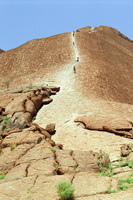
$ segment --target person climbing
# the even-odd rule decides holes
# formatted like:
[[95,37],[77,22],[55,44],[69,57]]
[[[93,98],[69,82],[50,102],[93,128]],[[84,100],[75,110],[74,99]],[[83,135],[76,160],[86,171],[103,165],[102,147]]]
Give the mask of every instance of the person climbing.
[[73,30],[73,37],[75,33]]
[[76,67],[74,65],[73,68],[74,73],[76,73]]
[[77,62],[79,62],[79,57],[77,57]]

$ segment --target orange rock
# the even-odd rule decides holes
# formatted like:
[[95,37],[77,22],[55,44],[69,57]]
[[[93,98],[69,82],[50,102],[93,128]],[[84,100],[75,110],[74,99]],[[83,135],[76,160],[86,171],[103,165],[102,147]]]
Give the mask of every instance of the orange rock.
[[32,102],[34,101],[28,100],[25,102],[25,110],[31,114],[32,116],[32,117],[36,115],[37,111],[34,103]]

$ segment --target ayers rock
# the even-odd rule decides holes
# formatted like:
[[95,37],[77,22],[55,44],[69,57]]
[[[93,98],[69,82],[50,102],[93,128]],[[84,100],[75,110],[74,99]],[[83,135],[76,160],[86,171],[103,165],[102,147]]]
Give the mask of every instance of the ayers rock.
[[[88,169],[86,165],[91,164],[84,164],[85,160],[89,159],[89,154],[86,155],[87,152],[95,152],[104,151],[110,155],[111,162],[115,162],[121,155],[120,147],[124,144],[128,146],[133,144],[133,64],[133,41],[128,38],[115,29],[108,27],[102,26],[98,27],[85,27],[72,32],[61,34],[46,38],[32,40],[14,49],[0,53],[0,81],[1,95],[3,95],[8,82],[9,91],[14,89],[28,86],[41,85],[45,87],[61,87],[56,95],[53,95],[53,101],[49,104],[42,106],[40,110],[36,113],[35,123],[45,129],[47,124],[54,123],[56,128],[56,132],[52,137],[55,143],[60,143],[64,146],[60,154],[57,151],[56,156],[61,166],[74,166],[73,162],[77,162],[78,166],[82,165],[79,171],[74,177],[70,174],[61,175],[61,180],[66,180],[71,181],[76,189],[76,195],[78,200],[97,200],[101,198],[103,200],[125,199],[127,196],[129,200],[132,199],[133,190],[131,189],[123,192],[123,199],[121,193],[113,194],[106,194],[107,189],[120,177],[122,177],[120,172],[113,181],[107,177],[100,178],[95,174]],[[22,198],[20,193],[16,195],[15,199],[37,199],[56,200],[53,183],[52,181],[59,182],[58,177],[46,177],[46,182],[41,180],[41,176],[35,170],[40,164],[31,165],[28,178],[22,181],[25,184],[29,184],[30,192],[26,193],[24,197]],[[23,154],[25,157],[16,161],[15,170],[26,169],[26,174],[31,163],[27,165],[28,156]],[[16,184],[10,180],[11,174],[7,179],[1,181],[1,193],[4,187],[14,183],[14,188],[17,188]],[[10,196],[7,191],[2,193],[2,200],[14,199]],[[37,151],[42,152],[41,147],[35,147],[33,154]],[[51,155],[47,153],[48,158],[50,163],[53,162]],[[36,185],[37,180],[37,189],[30,188],[31,185]],[[44,185],[44,191],[37,192],[42,186]],[[32,160],[42,159],[41,155]],[[91,180],[91,186],[87,187]],[[21,179],[19,179],[19,183],[21,186]],[[28,155],[32,157],[32,152]],[[66,164],[63,159],[67,159]],[[2,96],[0,102],[4,99]],[[81,161],[85,155],[84,161]],[[24,148],[30,149],[29,146]],[[48,196],[47,190],[50,191]],[[7,96],[10,97],[8,91]],[[14,99],[11,99],[8,104]]]
[[[56,140],[63,143],[68,146],[72,144],[79,146],[79,140],[74,138],[67,144],[65,143],[69,136],[72,137],[71,130],[73,125],[75,128],[74,120],[81,115],[94,113],[94,114],[111,116],[132,122],[133,122],[133,69],[132,65],[133,61],[133,42],[116,30],[109,27],[101,27],[95,28],[87,27],[78,30],[74,32],[57,35],[48,38],[33,40],[26,43],[12,50],[5,52],[0,55],[0,68],[1,72],[0,77],[1,89],[3,89],[4,83],[6,80],[10,81],[10,88],[13,88],[27,84],[41,83],[45,85],[55,85],[60,87],[60,92],[54,97],[54,101],[49,105],[41,109],[36,118],[37,123],[45,127],[48,122],[56,124],[57,133],[55,137]],[[65,137],[63,132],[68,130],[68,135],[66,134],[67,139]],[[119,126],[115,128],[122,129],[127,128]],[[78,131],[76,128],[76,137],[79,137]],[[80,145],[80,148],[88,148],[84,145]],[[102,125],[106,127],[106,123]]]

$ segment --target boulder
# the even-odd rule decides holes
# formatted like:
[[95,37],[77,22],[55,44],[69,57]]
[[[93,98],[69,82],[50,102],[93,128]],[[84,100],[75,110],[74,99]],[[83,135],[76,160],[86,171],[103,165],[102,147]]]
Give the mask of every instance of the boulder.
[[123,135],[132,138],[133,136],[133,135],[130,131],[133,129],[132,122],[128,121],[128,120],[117,115],[106,114],[98,112],[93,112],[95,113],[87,113],[86,115],[82,115],[73,121],[75,122],[79,122],[83,123],[86,129],[92,130],[105,131],[115,133],[119,135]]
[[47,138],[51,138],[51,135],[47,132],[49,131],[43,130],[41,130],[41,134],[42,134]]
[[93,113],[89,113],[78,118],[73,121],[78,122],[80,122],[84,124],[87,129],[94,130],[103,130],[103,127],[107,127],[111,129],[118,130],[130,130],[128,131],[132,130],[132,123],[125,119],[124,119],[117,115],[113,115],[105,114],[97,112],[95,114],[95,112]]
[[13,100],[6,106],[5,111],[9,113],[10,114],[12,114],[16,112],[24,112],[25,111],[24,104],[25,106],[25,102],[27,98],[27,96],[26,95],[22,95],[18,97]]
[[2,107],[0,105],[0,116],[2,113]]
[[55,129],[55,125],[56,124],[52,123],[47,125],[45,130],[51,135],[54,135],[56,131]]
[[41,93],[44,99],[45,98],[49,98],[50,94],[51,95],[50,91],[44,90],[46,91],[42,91]]
[[60,87],[51,87],[51,90],[54,91],[59,92],[60,91]]
[[31,101],[35,104],[36,110],[38,111],[42,105],[42,99],[43,99],[42,95],[38,95],[38,96],[31,97]]
[[31,114],[33,118],[36,114],[37,112],[34,102],[33,104],[33,101],[29,100],[28,100],[25,102],[25,110]]
[[19,112],[15,113],[12,119],[14,121],[14,125],[15,124],[21,128],[23,128],[27,126],[27,124],[29,124],[32,120],[32,115],[28,112],[22,113],[24,112]]
[[121,150],[121,156],[125,157],[129,155],[130,154],[129,147],[128,145],[122,145]]
[[43,104],[48,104],[52,102],[54,100],[50,98],[45,98],[42,100]]

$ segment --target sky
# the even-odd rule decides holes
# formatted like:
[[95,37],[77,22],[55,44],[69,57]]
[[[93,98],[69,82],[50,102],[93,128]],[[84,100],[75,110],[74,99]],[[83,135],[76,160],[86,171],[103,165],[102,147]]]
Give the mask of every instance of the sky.
[[101,25],[106,26],[110,26],[115,28],[128,37],[133,40],[133,0],[0,0],[0,49],[9,50],[15,48],[28,41],[33,39],[49,37],[57,34],[74,31],[80,28],[88,26],[96,27]]

